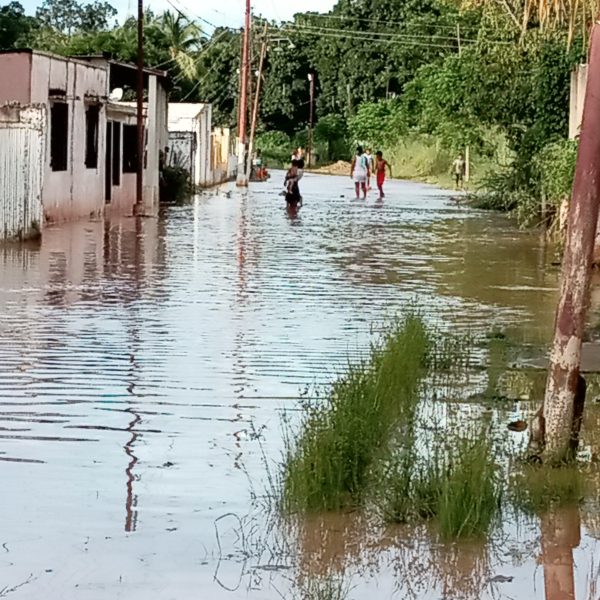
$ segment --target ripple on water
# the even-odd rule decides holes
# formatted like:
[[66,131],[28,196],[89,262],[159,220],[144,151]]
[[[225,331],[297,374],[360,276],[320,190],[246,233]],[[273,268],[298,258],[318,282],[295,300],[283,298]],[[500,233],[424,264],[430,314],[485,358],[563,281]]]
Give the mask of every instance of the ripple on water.
[[[517,231],[502,218],[454,206],[443,191],[417,183],[389,182],[389,199],[382,205],[353,201],[348,179],[308,176],[302,181],[306,204],[297,214],[286,213],[278,193],[279,173],[271,182],[241,193],[233,188],[201,194],[191,206],[168,208],[158,220],[119,219],[57,226],[46,230],[39,246],[0,246],[0,460],[4,486],[0,542],[11,550],[0,554],[3,584],[10,588],[35,577],[18,591],[24,597],[99,599],[184,598],[194,589],[213,599],[243,597],[216,584],[214,577],[241,586],[244,553],[235,534],[220,562],[214,520],[226,513],[247,514],[250,509],[248,478],[258,481],[263,473],[263,449],[273,461],[281,455],[280,410],[293,407],[309,385],[328,383],[350,357],[358,357],[367,347],[371,325],[414,303],[437,324],[480,331],[494,324],[517,328],[528,341],[539,342],[549,333],[538,318],[553,311],[557,272],[548,269],[538,239]],[[242,596],[278,598],[265,579]]]

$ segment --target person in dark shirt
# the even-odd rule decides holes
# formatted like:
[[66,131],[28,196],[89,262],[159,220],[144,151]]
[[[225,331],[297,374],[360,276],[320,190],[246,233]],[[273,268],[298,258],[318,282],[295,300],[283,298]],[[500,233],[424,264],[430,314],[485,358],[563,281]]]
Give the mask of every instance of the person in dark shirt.
[[286,174],[285,181],[285,196],[287,204],[294,203],[298,203],[302,200],[298,184],[299,178],[299,168],[300,160],[294,159],[290,168]]

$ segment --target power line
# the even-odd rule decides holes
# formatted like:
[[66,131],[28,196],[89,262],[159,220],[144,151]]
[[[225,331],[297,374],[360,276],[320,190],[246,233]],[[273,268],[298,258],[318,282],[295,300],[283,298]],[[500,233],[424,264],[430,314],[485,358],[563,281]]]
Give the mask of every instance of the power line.
[[448,29],[455,30],[457,24],[466,29],[479,29],[475,26],[471,25],[464,25],[457,20],[457,23],[453,25],[439,24],[432,22],[413,22],[381,20],[367,18],[348,15],[318,14],[305,13],[297,16],[302,19],[329,19],[355,21],[367,23],[374,25],[385,26],[396,25],[404,27],[408,25],[412,27],[416,25],[426,27],[434,27],[438,29]]
[[[416,41],[412,40],[376,38],[367,34],[368,35],[363,35],[359,32],[339,33],[328,33],[316,31],[306,31],[305,34],[315,36],[333,39],[352,39],[356,41],[370,41],[376,43],[385,43],[391,45],[402,45],[412,47],[416,46],[441,48],[446,49],[456,49],[456,45],[444,44],[438,44]],[[275,34],[271,41],[282,41],[281,38],[278,39]]]
[[[362,31],[327,27],[323,27],[308,25],[303,25],[293,24],[281,29],[288,32],[296,31],[297,32],[305,32],[316,31],[326,33],[332,33],[348,35],[357,35],[361,36],[411,40],[415,39],[456,41],[458,37],[455,35],[451,37],[447,36],[414,34],[408,34],[388,32]],[[509,45],[511,42],[500,40],[491,40],[487,37],[486,41],[501,45]],[[479,40],[461,38],[461,42],[473,43],[477,43]]]

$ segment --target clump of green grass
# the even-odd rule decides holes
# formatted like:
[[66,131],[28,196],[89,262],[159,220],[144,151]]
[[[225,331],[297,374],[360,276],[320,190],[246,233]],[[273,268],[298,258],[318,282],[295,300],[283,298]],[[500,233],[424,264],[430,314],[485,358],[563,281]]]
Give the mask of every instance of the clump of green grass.
[[409,440],[406,447],[396,455],[382,482],[378,503],[384,517],[388,522],[403,523],[435,519],[443,539],[483,537],[488,533],[492,524],[498,517],[502,492],[499,470],[493,456],[492,441],[484,429],[445,441],[437,438],[418,455],[413,440]]
[[585,493],[585,482],[584,477],[580,470],[574,465],[565,465],[557,467],[545,464],[540,465],[524,465],[511,479],[511,493],[513,504],[528,514],[535,515],[546,512],[552,508],[579,504],[583,501]]
[[350,592],[350,585],[341,577],[330,576],[315,578],[309,578],[302,582],[298,591],[302,600],[346,600]]
[[440,533],[444,539],[466,537],[484,537],[489,531],[491,526],[499,514],[502,491],[499,469],[494,459],[492,443],[487,431],[483,430],[473,435],[460,438],[451,448],[448,466],[442,478],[438,509],[438,521]]
[[350,365],[346,373],[334,382],[325,401],[305,405],[299,433],[294,442],[288,435],[283,477],[283,500],[285,509],[311,512],[325,510],[336,510],[361,504],[364,498],[370,471],[377,457],[384,451],[393,432],[410,428],[419,399],[420,384],[426,372],[426,359],[430,343],[428,332],[421,319],[413,314],[392,323],[372,346],[368,357],[359,363]]

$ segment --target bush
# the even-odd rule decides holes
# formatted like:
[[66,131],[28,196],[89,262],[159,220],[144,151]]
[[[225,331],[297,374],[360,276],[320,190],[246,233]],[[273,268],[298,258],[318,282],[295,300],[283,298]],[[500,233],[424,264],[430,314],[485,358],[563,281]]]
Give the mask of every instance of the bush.
[[277,166],[288,165],[293,147],[293,143],[291,139],[286,133],[279,131],[269,131],[258,135],[255,142],[254,147],[261,150],[263,158],[268,162],[273,162]]
[[192,192],[192,185],[189,172],[185,169],[181,167],[165,166],[162,171],[162,178],[160,184],[160,201],[165,202],[180,203],[189,198]]
[[364,103],[359,106],[355,115],[349,119],[348,126],[350,138],[353,143],[361,143],[374,148],[383,148],[395,143],[408,133],[405,114],[399,101],[392,100],[378,102]]
[[545,146],[533,159],[534,167],[538,174],[541,191],[556,210],[564,200],[570,198],[572,190],[578,146],[577,141],[565,139],[554,142]]

